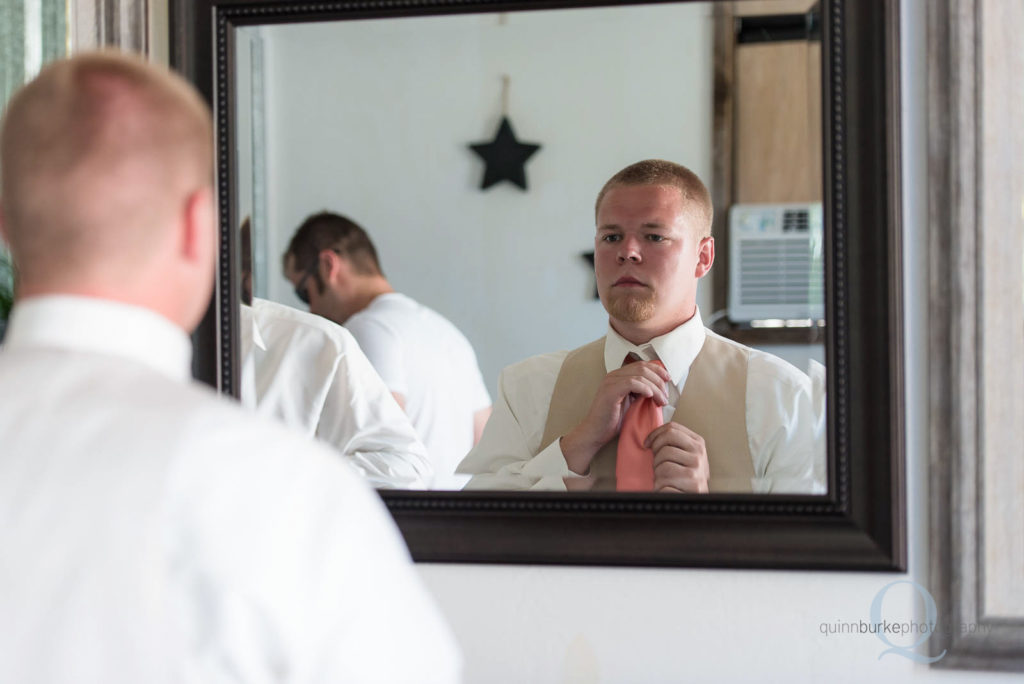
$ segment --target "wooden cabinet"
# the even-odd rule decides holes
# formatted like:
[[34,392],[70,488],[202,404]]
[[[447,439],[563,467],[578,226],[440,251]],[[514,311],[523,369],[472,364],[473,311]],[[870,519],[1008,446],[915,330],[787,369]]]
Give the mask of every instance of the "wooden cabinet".
[[[718,4],[715,8],[715,46],[713,172],[711,187],[716,211],[714,230],[716,245],[713,304],[716,311],[726,308],[728,292],[728,209],[735,204],[821,202],[823,195],[821,40],[813,31],[800,31],[801,21],[813,24],[808,17],[817,4],[811,0],[751,0]],[[755,343],[776,342],[807,341],[807,330],[759,332]],[[723,332],[737,338],[745,335],[724,328]],[[796,27],[790,30],[778,26]]]

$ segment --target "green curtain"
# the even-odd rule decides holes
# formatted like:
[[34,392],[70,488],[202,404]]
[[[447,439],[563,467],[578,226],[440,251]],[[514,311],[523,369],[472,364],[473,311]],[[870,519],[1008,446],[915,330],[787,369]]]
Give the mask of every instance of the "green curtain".
[[14,91],[33,76],[41,65],[67,54],[67,30],[68,0],[0,0],[0,102],[4,106]]
[[25,47],[24,24],[24,3],[11,0],[0,0],[0,101],[4,108],[13,91],[22,83],[24,72],[24,53]]
[[[66,55],[68,51],[68,0],[0,0],[0,113],[6,110],[6,105],[10,97],[22,84],[31,79],[42,65],[49,61]],[[13,297],[13,266],[5,246],[0,241],[0,336],[1,340]]]

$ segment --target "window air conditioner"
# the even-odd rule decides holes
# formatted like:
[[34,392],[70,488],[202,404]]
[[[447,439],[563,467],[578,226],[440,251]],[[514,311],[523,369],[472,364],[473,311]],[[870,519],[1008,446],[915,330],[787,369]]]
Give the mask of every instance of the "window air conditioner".
[[773,320],[775,325],[815,325],[824,318],[824,275],[822,209],[821,203],[807,204],[759,204],[733,205],[729,218],[729,269],[728,316],[734,323],[757,323]]

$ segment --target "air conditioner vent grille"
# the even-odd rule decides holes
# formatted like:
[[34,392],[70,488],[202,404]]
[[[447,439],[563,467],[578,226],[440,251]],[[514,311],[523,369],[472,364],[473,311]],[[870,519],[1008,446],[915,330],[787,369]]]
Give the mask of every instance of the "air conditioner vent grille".
[[810,222],[809,212],[806,210],[784,210],[782,217],[782,232],[801,231],[805,232],[809,230]]
[[730,269],[729,318],[738,322],[768,319],[804,319],[819,320],[824,317],[824,265],[822,245],[822,221],[820,204],[800,205],[736,205],[730,211]]
[[809,304],[813,301],[820,301],[824,283],[809,284],[808,274],[812,266],[812,257],[806,240],[778,239],[762,239],[755,241],[744,241],[740,246],[740,266],[741,272],[740,303],[744,305],[777,303],[784,304]]

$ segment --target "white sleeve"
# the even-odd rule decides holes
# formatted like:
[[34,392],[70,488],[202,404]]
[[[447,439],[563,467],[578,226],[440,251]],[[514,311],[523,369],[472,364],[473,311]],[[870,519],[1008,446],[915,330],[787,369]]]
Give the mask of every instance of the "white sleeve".
[[785,493],[820,494],[825,492],[824,473],[825,456],[811,380],[808,376],[778,357],[763,352],[751,354],[748,364],[747,408],[747,425],[750,450],[753,458],[755,474],[752,490],[756,493]]
[[168,600],[184,635],[180,681],[397,682],[458,682],[461,664],[455,640],[417,574],[393,522],[378,497],[325,448],[301,439],[278,437],[269,429],[256,429],[249,439],[226,440],[219,454],[198,455],[189,473],[172,478],[178,484],[168,509],[171,534],[168,563],[173,587],[179,592]]
[[565,491],[564,477],[579,477],[569,470],[557,440],[548,445],[540,445],[556,378],[567,352],[559,352],[534,357],[503,370],[499,378],[498,396],[480,441],[459,465],[455,472],[474,475],[465,489],[525,489]]
[[492,407],[492,401],[481,374],[478,369],[477,372],[471,383],[471,389],[473,400],[471,405],[475,407],[474,412],[483,410]]
[[409,392],[405,361],[402,357],[403,343],[397,333],[391,328],[372,318],[356,315],[346,322],[345,328],[351,333],[377,373],[391,392],[408,396]]
[[466,389],[469,394],[474,412],[488,408],[492,406],[492,401],[481,373],[474,349],[469,341],[463,337],[466,358],[471,360],[471,364],[467,363],[465,372],[469,375],[465,378]]
[[428,489],[432,483],[433,471],[428,460],[425,447],[416,434],[408,418],[351,336],[343,354],[338,355],[315,435],[338,448],[372,485],[377,487],[413,489]]

